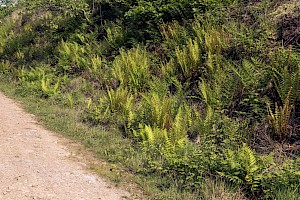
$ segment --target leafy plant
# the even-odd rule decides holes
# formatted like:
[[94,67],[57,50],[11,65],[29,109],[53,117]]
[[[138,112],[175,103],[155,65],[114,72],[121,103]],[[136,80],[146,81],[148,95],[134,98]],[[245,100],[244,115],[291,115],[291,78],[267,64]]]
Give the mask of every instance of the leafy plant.
[[1,61],[0,64],[0,71],[1,73],[5,73],[9,71],[11,68],[11,63],[10,62],[6,60],[7,61]]
[[220,87],[217,85],[213,84],[211,85],[216,86],[215,88],[210,86],[206,81],[202,80],[199,84],[200,94],[203,100],[207,106],[213,108],[217,108],[220,104]]
[[100,97],[98,101],[93,105],[90,99],[89,103],[88,101],[87,112],[88,116],[87,117],[91,122],[98,123],[106,123],[110,121],[110,123],[116,123],[124,125],[126,129],[124,130],[130,129],[135,116],[134,111],[134,97],[127,88],[120,87],[115,90],[111,88],[107,90],[105,97]]
[[176,49],[175,49],[177,61],[178,62],[180,67],[180,71],[183,75],[183,77],[187,79],[193,75],[192,73],[199,69],[199,67],[201,64],[201,54],[200,49],[198,45],[197,41],[190,39],[189,39],[186,46],[181,51],[178,46]]
[[125,41],[126,31],[124,34],[124,31],[121,26],[115,25],[117,24],[112,24],[106,28],[106,35],[107,33],[106,39],[111,46],[115,49],[117,49],[122,46],[124,45]]
[[59,65],[62,69],[63,72],[71,73],[78,73],[84,70],[89,69],[90,65],[89,61],[84,57],[88,57],[88,53],[85,47],[75,42],[69,43],[71,42],[62,42],[59,48],[58,49],[59,56],[58,57]]
[[116,113],[125,114],[125,115],[133,108],[134,98],[128,90],[127,88],[122,88],[120,87],[115,90],[111,89],[108,89],[107,91],[107,95],[104,101],[108,102],[109,108],[112,113]]
[[276,103],[275,106],[275,111],[273,112],[270,107],[271,106],[268,106],[269,114],[269,122],[271,125],[275,134],[275,136],[279,138],[279,141],[283,141],[287,139],[290,134],[289,125],[292,113],[293,106],[290,103],[289,97],[288,96],[285,102],[283,107],[281,106],[279,107]]
[[150,67],[151,64],[150,59],[147,52],[143,49],[140,47],[138,47],[125,52],[124,48],[120,50],[120,55],[114,60],[113,65],[112,73],[115,78],[119,81],[120,81],[120,86],[125,87],[129,86],[133,91],[145,91],[148,86],[148,81],[150,81],[151,74]]
[[41,68],[32,68],[29,70],[24,69],[23,67],[18,76],[18,79],[22,82],[27,85],[27,87],[34,91],[35,94],[39,96],[47,98],[53,96],[58,96],[60,92],[59,89],[61,81],[60,78],[54,79],[52,76],[52,74],[45,70]]
[[145,119],[142,119],[144,124],[149,124],[154,127],[158,127],[162,129],[167,129],[167,130],[171,129],[174,119],[178,111],[179,107],[175,99],[167,98],[169,97],[165,94],[164,96],[159,96],[159,94],[157,93],[152,93],[147,96],[143,96],[143,101],[139,109],[141,114],[140,115]]
[[277,91],[279,95],[282,102],[286,101],[288,97],[292,103],[299,100],[300,88],[299,89],[300,81],[300,67],[299,63],[300,59],[299,55],[295,54],[292,52],[288,50],[279,50],[277,51],[276,51],[274,56],[270,57],[276,60],[276,62],[272,63],[271,70],[272,75],[275,85]]
[[13,33],[10,32],[12,29],[15,23],[14,20],[10,20],[8,19],[4,21],[6,22],[4,23],[5,22],[0,23],[0,28],[1,26],[0,33],[0,54],[2,55],[4,52],[3,51],[5,47],[6,42],[7,42]]
[[[283,21],[276,16],[279,5],[290,5],[290,3],[276,1],[196,0],[152,0],[75,0],[71,2],[66,0],[20,0],[13,12],[4,12],[0,7],[0,76],[8,80],[16,81],[19,88],[18,92],[25,96],[32,94],[39,98],[47,98],[51,105],[68,105],[67,111],[76,112],[75,122],[84,113],[84,123],[74,132],[76,139],[82,139],[89,145],[93,146],[95,152],[114,162],[121,162],[135,174],[147,177],[159,176],[159,181],[154,184],[159,190],[172,195],[157,198],[168,199],[199,199],[205,197],[205,183],[209,180],[222,178],[222,184],[211,185],[211,190],[225,192],[224,187],[230,185],[245,193],[240,197],[259,198],[280,198],[281,194],[275,195],[279,187],[288,198],[298,197],[290,194],[299,193],[299,160],[297,162],[299,113],[299,66],[300,60],[297,33],[292,33],[293,38],[283,38],[285,30],[276,30],[273,19]],[[295,152],[286,153],[275,149],[276,156],[259,154],[253,149],[263,149],[259,140],[268,130],[273,129],[274,138],[278,139],[284,146],[287,141]],[[208,191],[213,194],[206,198],[238,198]],[[89,136],[81,132],[83,125],[92,130]],[[288,23],[298,20],[294,15]],[[297,27],[296,23],[285,27]],[[109,131],[103,134],[103,126]],[[293,15],[297,12],[293,4]],[[274,103],[266,106],[265,101]],[[292,47],[286,48],[287,42]],[[283,46],[279,40],[285,41]],[[103,145],[108,143],[112,146]]]
[[165,44],[167,48],[171,50],[174,50],[180,46],[186,44],[187,39],[189,38],[189,34],[187,29],[185,29],[185,27],[180,25],[177,21],[172,22],[174,23],[167,23],[169,24],[164,23],[160,25],[160,31],[162,36],[164,40],[164,46]]
[[231,150],[227,150],[225,153],[225,160],[221,161],[222,165],[221,170],[217,173],[220,175],[227,178],[231,181],[238,184],[245,184],[253,192],[259,190],[262,183],[266,177],[264,175],[264,171],[268,171],[274,165],[273,157],[271,154],[267,156],[260,157],[256,155],[256,153],[245,144],[238,150],[240,151],[235,152]]

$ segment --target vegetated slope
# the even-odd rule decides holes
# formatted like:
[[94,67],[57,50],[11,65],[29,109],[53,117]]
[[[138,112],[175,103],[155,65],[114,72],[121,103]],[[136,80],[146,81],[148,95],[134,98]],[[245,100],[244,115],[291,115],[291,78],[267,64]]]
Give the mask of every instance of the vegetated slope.
[[[105,154],[110,160],[120,161],[134,172],[146,176],[153,173],[164,180],[158,186],[162,191],[172,188],[184,192],[188,191],[203,198],[211,198],[215,195],[227,195],[226,198],[242,198],[246,198],[295,199],[299,198],[299,96],[300,58],[299,54],[300,6],[298,1],[235,1],[203,0],[191,1],[185,0],[125,1],[49,1],[20,2],[17,8],[5,8],[1,23],[0,43],[1,63],[1,73],[14,78],[23,86],[23,95],[30,93],[83,111],[82,120],[92,126],[100,125],[109,128],[119,128],[125,140],[130,140],[132,145],[120,151]],[[207,180],[221,180],[226,185],[238,186],[244,195],[227,191],[220,194],[215,194],[206,190]],[[97,145],[97,138],[93,138],[89,145]]]

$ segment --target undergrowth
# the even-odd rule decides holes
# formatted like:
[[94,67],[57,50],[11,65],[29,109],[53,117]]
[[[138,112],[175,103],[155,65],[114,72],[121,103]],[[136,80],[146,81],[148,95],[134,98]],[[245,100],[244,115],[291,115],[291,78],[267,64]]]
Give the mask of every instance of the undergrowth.
[[[156,189],[163,191],[156,199],[181,198],[183,194],[191,198],[216,199],[283,199],[287,196],[291,199],[299,198],[300,182],[299,155],[300,143],[299,126],[300,118],[299,86],[300,74],[299,36],[290,27],[299,27],[295,22],[299,17],[299,4],[291,6],[293,1],[220,1],[216,0],[180,1],[91,1],[79,0],[72,3],[65,1],[52,1],[40,0],[35,2],[21,1],[14,7],[1,8],[0,37],[0,72],[2,76],[7,76],[21,87],[16,92],[24,96],[31,95],[77,111],[82,124],[96,129],[100,127],[112,130],[111,134],[120,134],[127,146],[115,146],[111,149],[100,149],[101,143],[97,134],[82,137],[95,151],[111,161],[120,162],[133,172],[136,176],[142,176],[146,180],[148,176],[160,177],[155,184]],[[287,13],[280,15],[278,10],[288,6]],[[175,190],[173,198],[168,192]],[[104,140],[114,139],[101,137]]]

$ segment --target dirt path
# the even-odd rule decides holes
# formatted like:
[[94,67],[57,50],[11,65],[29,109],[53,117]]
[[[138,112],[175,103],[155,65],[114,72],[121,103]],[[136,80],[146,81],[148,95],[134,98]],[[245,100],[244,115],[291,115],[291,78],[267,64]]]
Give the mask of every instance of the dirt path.
[[110,184],[85,169],[83,164],[70,158],[70,152],[67,147],[63,145],[61,139],[51,132],[46,130],[36,123],[33,116],[26,113],[15,103],[0,93],[0,199],[9,200],[9,199],[16,200],[38,199],[47,200],[89,200],[100,199],[107,200],[130,199],[129,193],[115,188]]

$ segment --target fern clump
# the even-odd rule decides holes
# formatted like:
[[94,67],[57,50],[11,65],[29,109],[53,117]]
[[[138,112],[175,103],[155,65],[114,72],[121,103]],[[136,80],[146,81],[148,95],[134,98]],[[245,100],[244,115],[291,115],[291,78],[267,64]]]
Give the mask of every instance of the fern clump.
[[272,155],[265,157],[258,157],[253,150],[249,148],[245,143],[242,147],[238,150],[240,151],[234,152],[232,150],[228,150],[225,154],[225,159],[222,163],[224,171],[217,172],[222,176],[227,178],[231,181],[237,184],[246,184],[252,192],[258,190],[264,177],[263,172],[275,164],[273,160]]
[[[289,186],[297,190],[300,183],[299,167],[291,160],[282,165],[274,162],[274,158],[273,154],[262,156],[257,155],[250,147],[244,144],[239,150],[235,152],[231,150],[227,150],[224,155],[224,160],[220,161],[220,169],[218,170],[218,174],[236,184],[243,185],[253,194],[257,192],[264,192],[267,196],[271,195],[276,190],[276,186],[280,185],[284,188]],[[292,176],[289,180],[289,176]]]
[[276,137],[278,137],[279,141],[281,141],[281,142],[287,139],[290,135],[289,125],[293,107],[290,104],[290,102],[288,98],[285,102],[283,107],[278,107],[277,103],[275,106],[275,111],[273,112],[269,106],[269,123],[271,124],[271,128],[272,127]]
[[138,47],[126,52],[124,49],[120,50],[120,55],[114,60],[113,65],[112,73],[114,78],[115,78],[119,81],[121,86],[124,87],[128,86],[135,91],[145,91],[148,87],[148,83],[151,77],[151,72],[150,68],[151,64],[150,59],[147,52],[141,47]]
[[30,89],[33,94],[46,98],[51,97],[57,97],[61,94],[59,89],[61,86],[62,79],[59,77],[54,78],[54,75],[46,68],[32,68],[28,70],[28,69],[23,68],[17,76],[20,81],[27,85],[29,91]]
[[122,124],[130,127],[134,117],[134,97],[127,88],[120,87],[115,90],[111,88],[106,91],[106,95],[104,97],[100,97],[97,103],[94,104],[90,101],[88,104],[86,112],[87,112],[87,119],[95,123],[107,123],[109,120],[111,124],[114,122],[118,124]]

